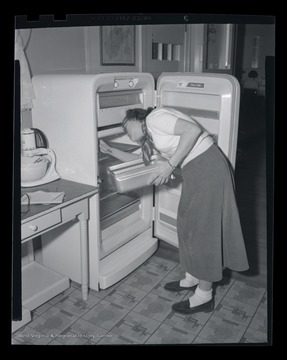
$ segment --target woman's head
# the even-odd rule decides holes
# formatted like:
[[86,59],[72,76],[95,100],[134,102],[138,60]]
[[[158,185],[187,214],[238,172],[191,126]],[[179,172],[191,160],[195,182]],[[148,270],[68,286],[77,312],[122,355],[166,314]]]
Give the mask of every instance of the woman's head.
[[153,109],[153,108],[144,109],[138,108],[134,108],[136,109],[131,109],[127,110],[126,115],[122,123],[122,125],[125,131],[128,135],[132,141],[139,142],[141,141],[146,134],[146,122],[145,124],[146,118]]

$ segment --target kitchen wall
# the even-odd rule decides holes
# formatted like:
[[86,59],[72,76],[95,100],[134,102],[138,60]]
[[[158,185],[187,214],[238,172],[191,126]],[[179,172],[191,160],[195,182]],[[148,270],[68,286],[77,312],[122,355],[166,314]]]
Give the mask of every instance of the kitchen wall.
[[[25,50],[32,76],[36,74],[56,72],[88,72],[92,73],[126,71],[146,71],[150,72],[173,71],[197,71],[201,70],[198,64],[201,60],[203,40],[203,24],[180,25],[150,25],[136,26],[135,56],[135,66],[101,66],[100,27],[82,27],[50,28],[21,30],[21,34],[26,45]],[[266,55],[275,55],[275,26],[263,24],[245,24],[243,59],[243,70],[247,71],[251,69],[254,49],[254,38],[258,38],[259,43],[258,72],[262,78],[264,74],[264,64]],[[160,61],[152,57],[152,43],[168,43],[179,46],[180,54],[178,61]],[[197,58],[197,63],[193,62]]]
[[[101,66],[100,49],[100,27],[68,27],[66,28],[38,28],[27,30],[21,30],[21,35],[25,44],[25,51],[28,63],[30,68],[31,76],[38,74],[59,73],[91,73],[129,71],[141,71],[141,28],[136,26],[135,35],[135,42],[136,46],[135,53],[135,57],[136,61],[134,66]],[[24,111],[22,114],[22,127],[32,127],[31,111]]]
[[[100,26],[84,27],[50,28],[39,28],[20,31],[24,41],[26,55],[30,69],[31,75],[53,73],[94,73],[117,72],[151,72],[156,79],[161,72],[168,71],[183,71],[184,55],[185,25],[139,25],[134,27],[135,31],[135,60],[134,65],[111,65],[103,66],[101,63],[101,30]],[[170,60],[164,58],[160,60],[152,58],[152,46],[153,42],[176,45],[178,52],[178,58]],[[31,111],[24,111],[22,114],[22,127],[32,127]]]
[[248,78],[249,71],[253,70],[257,71],[258,75],[259,86],[260,92],[263,96],[265,93],[265,60],[266,56],[275,56],[275,25],[263,24],[246,24],[245,26],[244,37],[242,69],[243,70],[241,82],[244,88],[244,84]]
[[85,72],[86,68],[85,43],[85,29],[82,27],[71,27],[69,28],[46,28],[32,29],[29,41],[26,48],[26,55],[30,65],[31,75],[46,73],[57,71],[61,72],[80,71]]
[[184,71],[185,50],[186,28],[184,24],[172,24],[170,25],[149,25],[143,26],[142,47],[142,71],[151,73],[157,81],[158,76],[163,72],[180,72]]
[[[131,66],[101,66],[101,35],[99,26],[89,27],[45,28],[21,30],[21,34],[26,45],[25,50],[32,76],[36,74],[63,72],[99,73],[110,72],[150,72],[157,78],[161,72],[175,72],[179,71],[196,72],[202,72],[202,54],[204,39],[204,24],[175,24],[171,25],[141,25],[135,26],[135,64]],[[254,52],[257,51],[258,60],[256,69],[261,93],[265,93],[265,57],[269,55],[275,56],[275,26],[263,24],[245,24],[242,60],[242,73],[240,81],[243,87],[248,77],[248,73],[252,68],[252,60],[254,66]],[[156,58],[153,52],[154,44],[169,44],[177,49],[178,55],[171,59],[161,58]],[[30,110],[22,113],[22,127],[31,127],[32,123]],[[255,37],[259,48],[254,48]]]
[[[115,72],[149,71],[155,73],[165,71],[180,71],[183,69],[185,25],[173,25],[151,25],[135,26],[135,64],[131,65],[115,66],[111,65],[105,66],[101,65],[101,30],[99,26],[85,27],[54,28],[34,29],[30,30],[30,37],[26,47],[26,54],[30,65],[31,75],[55,72],[83,72],[92,73]],[[178,59],[169,60],[165,59],[152,59],[152,42],[164,44],[171,44],[177,46],[179,51]]]

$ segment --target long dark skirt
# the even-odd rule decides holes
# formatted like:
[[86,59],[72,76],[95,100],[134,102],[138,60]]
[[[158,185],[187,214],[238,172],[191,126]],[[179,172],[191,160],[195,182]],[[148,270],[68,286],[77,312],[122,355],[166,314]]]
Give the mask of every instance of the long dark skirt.
[[217,145],[212,145],[209,149],[185,165],[182,170],[183,176],[183,184],[181,197],[178,210],[177,227],[179,242],[179,250],[180,262],[184,270],[200,280],[215,282],[222,280],[222,268],[227,267],[236,271],[244,271],[249,268],[234,190],[234,182],[232,170],[227,160]]

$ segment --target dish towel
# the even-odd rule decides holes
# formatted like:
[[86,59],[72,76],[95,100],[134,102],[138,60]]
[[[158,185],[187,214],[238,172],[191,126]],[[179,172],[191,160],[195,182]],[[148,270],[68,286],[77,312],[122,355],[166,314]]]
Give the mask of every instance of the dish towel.
[[22,193],[21,200],[21,205],[43,204],[45,205],[62,203],[64,198],[65,193],[63,192],[49,192],[38,190],[40,191]]

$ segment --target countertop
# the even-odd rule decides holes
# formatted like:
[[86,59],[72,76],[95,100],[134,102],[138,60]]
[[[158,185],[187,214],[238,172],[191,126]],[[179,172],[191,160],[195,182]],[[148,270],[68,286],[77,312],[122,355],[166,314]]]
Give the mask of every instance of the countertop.
[[21,194],[33,192],[40,190],[50,192],[64,192],[65,194],[63,202],[60,204],[50,204],[46,205],[42,204],[25,205],[21,205],[21,219],[22,221],[43,212],[48,211],[52,208],[62,207],[66,203],[72,202],[75,198],[79,199],[87,196],[92,195],[98,192],[98,187],[80,183],[62,179],[57,180],[43,185],[33,187],[29,187],[21,188]]

